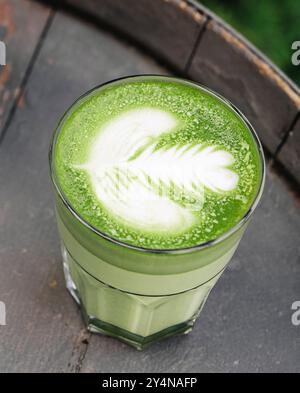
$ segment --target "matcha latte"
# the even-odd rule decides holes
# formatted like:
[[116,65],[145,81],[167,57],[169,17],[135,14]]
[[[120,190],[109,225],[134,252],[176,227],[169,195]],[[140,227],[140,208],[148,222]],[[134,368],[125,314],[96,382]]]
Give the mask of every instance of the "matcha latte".
[[57,141],[56,150],[56,170],[61,189],[80,216],[95,228],[110,237],[135,246],[153,249],[172,249],[192,247],[217,238],[236,225],[247,212],[255,199],[261,180],[261,163],[255,140],[244,121],[227,105],[214,96],[196,86],[169,81],[144,80],[127,82],[96,91],[77,107],[64,124]]
[[82,97],[66,112],[54,135],[50,156],[51,175],[55,192],[58,227],[61,236],[64,269],[67,287],[81,307],[88,328],[92,331],[114,336],[141,349],[150,343],[167,336],[190,331],[209,293],[233,255],[260,197],[264,181],[264,161],[261,146],[252,128],[244,117],[228,102],[214,93],[194,83],[176,78],[156,76],[136,76],[113,81],[94,89]]

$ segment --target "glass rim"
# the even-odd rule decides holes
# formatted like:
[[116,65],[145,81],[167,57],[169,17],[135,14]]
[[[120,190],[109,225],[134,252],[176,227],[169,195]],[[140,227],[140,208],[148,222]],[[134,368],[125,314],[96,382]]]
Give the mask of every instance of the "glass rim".
[[[218,244],[224,241],[239,230],[249,219],[255,210],[261,198],[264,187],[266,174],[266,167],[264,154],[262,145],[253,126],[243,113],[233,104],[227,99],[213,90],[197,82],[184,78],[158,74],[140,74],[136,75],[132,75],[116,78],[100,84],[92,88],[80,96],[69,106],[60,119],[51,139],[49,153],[50,177],[55,189],[63,203],[73,216],[88,229],[101,238],[114,244],[129,249],[150,254],[183,254],[198,251]],[[165,79],[179,83],[187,84],[197,88],[215,97],[222,102],[234,112],[245,124],[249,130],[255,142],[260,159],[261,169],[261,178],[258,190],[254,200],[250,207],[237,224],[214,239],[189,247],[169,249],[155,249],[137,246],[124,242],[106,234],[89,223],[77,212],[61,189],[55,170],[55,151],[56,143],[64,122],[71,111],[84,99],[94,92],[110,85],[130,79],[136,80],[143,79]]]

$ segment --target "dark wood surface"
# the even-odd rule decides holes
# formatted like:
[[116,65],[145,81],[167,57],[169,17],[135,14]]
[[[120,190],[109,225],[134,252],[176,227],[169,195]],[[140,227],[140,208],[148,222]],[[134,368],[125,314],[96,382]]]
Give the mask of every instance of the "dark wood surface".
[[285,143],[280,150],[278,155],[279,161],[283,163],[284,165],[295,178],[300,180],[299,174],[300,170],[300,113],[291,129],[291,130]]
[[6,49],[7,65],[4,67],[0,66],[0,136],[15,103],[17,99],[22,106],[23,100],[21,88],[29,65],[50,15],[50,10],[40,4],[25,0],[20,2],[19,0],[0,0],[0,40],[6,43]]
[[182,71],[186,68],[198,37],[201,32],[206,21],[206,17],[192,7],[188,6],[185,1],[177,0],[137,0],[95,0],[64,0],[66,4],[70,4],[95,16],[99,17],[101,21],[118,29],[123,33],[137,41],[150,50]]
[[[7,326],[0,326],[0,371],[89,372],[195,371],[299,371],[300,328],[291,324],[291,304],[300,298],[299,234],[300,230],[299,202],[280,175],[269,169],[266,190],[261,204],[233,260],[213,291],[193,332],[188,336],[169,339],[141,353],[110,338],[87,334],[77,308],[64,287],[58,238],[55,221],[53,201],[48,170],[48,149],[51,136],[59,118],[76,97],[97,84],[123,75],[143,73],[169,73],[148,56],[104,29],[60,12],[55,12],[53,18],[43,20],[48,26],[41,40],[37,44],[41,48],[31,61],[31,70],[24,86],[24,99],[21,105],[17,106],[0,146],[0,301],[5,302],[7,311]],[[16,87],[21,83],[20,79],[14,82]]]

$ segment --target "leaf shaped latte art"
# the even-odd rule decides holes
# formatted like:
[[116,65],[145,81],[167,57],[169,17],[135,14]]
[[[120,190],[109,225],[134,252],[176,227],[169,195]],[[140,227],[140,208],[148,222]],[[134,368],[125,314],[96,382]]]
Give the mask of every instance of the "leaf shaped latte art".
[[227,167],[233,164],[233,155],[223,150],[219,150],[214,146],[207,146],[189,143],[168,147],[157,148],[158,143],[163,134],[174,132],[179,123],[175,117],[167,112],[152,108],[143,108],[129,111],[117,117],[103,127],[94,141],[88,161],[84,164],[76,167],[88,171],[95,194],[103,206],[112,214],[124,223],[143,230],[159,233],[179,233],[187,230],[195,223],[195,211],[200,211],[204,202],[206,189],[216,193],[227,192],[236,188],[238,181],[238,175]]

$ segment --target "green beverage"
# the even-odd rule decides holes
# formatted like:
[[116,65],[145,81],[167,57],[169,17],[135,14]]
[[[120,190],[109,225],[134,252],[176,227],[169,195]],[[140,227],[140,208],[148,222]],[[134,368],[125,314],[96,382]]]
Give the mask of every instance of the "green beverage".
[[264,181],[264,161],[261,146],[252,128],[242,115],[228,102],[214,93],[194,83],[174,78],[155,76],[137,76],[117,80],[96,88],[79,99],[64,115],[54,135],[50,156],[51,173],[55,191],[58,226],[62,241],[63,261],[67,287],[82,309],[87,326],[92,331],[116,337],[140,349],[152,342],[167,336],[190,331],[209,293],[233,255],[261,194]]

